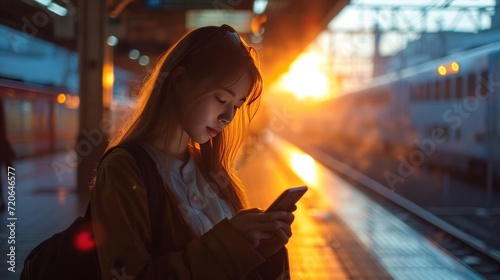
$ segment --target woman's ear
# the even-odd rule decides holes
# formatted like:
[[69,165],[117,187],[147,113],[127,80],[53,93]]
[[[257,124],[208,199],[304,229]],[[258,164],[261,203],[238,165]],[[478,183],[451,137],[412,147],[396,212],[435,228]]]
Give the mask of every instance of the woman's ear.
[[178,94],[180,91],[183,83],[186,78],[187,72],[184,66],[178,66],[173,72],[171,79],[171,86],[174,93]]

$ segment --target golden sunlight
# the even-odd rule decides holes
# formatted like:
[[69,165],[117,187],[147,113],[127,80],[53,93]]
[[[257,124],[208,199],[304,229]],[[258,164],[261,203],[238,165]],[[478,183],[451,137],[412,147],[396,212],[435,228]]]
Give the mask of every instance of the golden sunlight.
[[313,158],[307,154],[297,151],[292,151],[291,156],[290,163],[291,167],[296,174],[309,185],[315,185],[317,181],[317,171],[315,162]]
[[326,99],[329,95],[329,82],[327,77],[321,69],[324,59],[321,55],[314,53],[304,53],[299,56],[292,64],[289,71],[282,76],[279,81],[279,87],[285,91],[293,93],[298,99],[304,99],[308,98],[319,99]]

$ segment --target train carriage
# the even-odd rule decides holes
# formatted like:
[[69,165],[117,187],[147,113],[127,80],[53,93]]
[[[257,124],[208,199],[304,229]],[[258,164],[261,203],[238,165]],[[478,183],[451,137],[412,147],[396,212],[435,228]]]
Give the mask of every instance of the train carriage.
[[[328,122],[331,128],[328,137],[332,140],[358,145],[370,145],[373,152],[391,156],[395,158],[418,154],[417,164],[428,164],[446,169],[484,176],[490,162],[496,178],[500,180],[500,97],[500,41],[491,43],[456,52],[451,55],[403,68],[374,78],[370,83],[359,89],[333,99],[323,106],[324,110],[311,113],[325,116],[323,122]],[[311,130],[314,125],[324,126],[320,123],[308,125]]]

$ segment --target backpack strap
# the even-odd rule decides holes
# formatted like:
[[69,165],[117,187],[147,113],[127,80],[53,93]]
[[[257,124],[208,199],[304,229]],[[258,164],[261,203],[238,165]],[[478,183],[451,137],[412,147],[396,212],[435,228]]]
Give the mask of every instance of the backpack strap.
[[[101,161],[112,151],[117,148],[123,148],[133,155],[141,172],[143,182],[147,190],[148,208],[150,218],[152,245],[149,251],[152,256],[155,257],[159,256],[159,252],[160,236],[163,217],[163,212],[160,207],[164,205],[165,199],[163,181],[158,171],[155,163],[148,153],[137,142],[126,142],[111,148],[105,153],[101,159]],[[91,218],[91,203],[89,202],[85,215],[86,218]]]

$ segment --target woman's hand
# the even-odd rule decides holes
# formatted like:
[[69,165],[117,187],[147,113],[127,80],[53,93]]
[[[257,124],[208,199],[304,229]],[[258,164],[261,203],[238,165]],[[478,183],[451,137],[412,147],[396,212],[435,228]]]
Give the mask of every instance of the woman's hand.
[[292,234],[291,229],[291,224],[294,220],[294,216],[292,213],[284,211],[268,212],[264,212],[260,209],[254,208],[239,211],[230,221],[233,227],[251,244],[252,244],[261,255],[266,258],[275,254],[287,243]]

